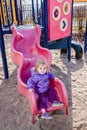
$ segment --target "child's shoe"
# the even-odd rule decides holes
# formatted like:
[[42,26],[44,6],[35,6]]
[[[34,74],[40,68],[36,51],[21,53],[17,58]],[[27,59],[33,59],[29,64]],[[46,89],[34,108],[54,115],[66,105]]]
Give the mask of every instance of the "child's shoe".
[[41,118],[46,119],[52,119],[52,116],[50,115],[46,112],[47,113],[42,113]]
[[63,103],[59,101],[54,101],[52,105],[52,107],[64,106],[63,105]]

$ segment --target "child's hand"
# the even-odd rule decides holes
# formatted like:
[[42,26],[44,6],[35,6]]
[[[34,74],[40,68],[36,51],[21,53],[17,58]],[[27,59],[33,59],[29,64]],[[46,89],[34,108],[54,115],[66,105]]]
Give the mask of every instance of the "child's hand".
[[28,90],[30,93],[34,91],[34,89],[28,89]]
[[58,80],[58,77],[55,77],[55,80]]

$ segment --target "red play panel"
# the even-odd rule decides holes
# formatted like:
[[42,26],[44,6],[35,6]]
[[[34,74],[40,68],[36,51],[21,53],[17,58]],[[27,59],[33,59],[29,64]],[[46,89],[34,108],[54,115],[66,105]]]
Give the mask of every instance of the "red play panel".
[[71,28],[71,16],[72,4],[72,0],[48,0],[48,37],[49,41],[60,39],[65,37],[70,36]]

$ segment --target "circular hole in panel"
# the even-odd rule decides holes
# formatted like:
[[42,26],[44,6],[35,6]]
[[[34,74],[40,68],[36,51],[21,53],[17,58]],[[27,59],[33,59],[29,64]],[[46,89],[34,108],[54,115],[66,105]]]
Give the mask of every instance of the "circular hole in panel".
[[65,18],[61,20],[60,24],[60,28],[63,32],[64,31],[67,29],[67,24],[68,26],[67,21]]
[[63,11],[65,15],[68,15],[70,11],[70,3],[69,2],[65,2],[63,6]]
[[53,9],[52,14],[53,19],[56,21],[59,19],[61,13],[60,12],[60,8],[57,6],[56,5]]
[[64,0],[57,0],[57,2],[62,2]]

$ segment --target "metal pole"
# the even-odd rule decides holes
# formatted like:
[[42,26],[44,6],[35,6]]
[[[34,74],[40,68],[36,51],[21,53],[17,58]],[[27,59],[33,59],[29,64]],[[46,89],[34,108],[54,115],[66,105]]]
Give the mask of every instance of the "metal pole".
[[86,28],[85,35],[85,39],[84,42],[85,40],[84,45],[84,53],[86,53],[87,51],[87,18],[86,21]]
[[43,8],[44,4],[43,6],[43,1],[41,0],[41,5],[42,15],[42,19],[41,17],[42,21],[42,28],[44,25],[44,12]]
[[44,26],[45,38],[45,47],[48,48],[48,7],[47,9],[48,5],[47,0],[42,1],[44,2]]
[[20,14],[21,26],[23,24],[23,20],[22,11],[22,0],[20,0]]
[[17,0],[14,0],[15,6],[16,18],[17,22],[18,20],[18,24],[19,26],[19,22],[18,9]]
[[9,76],[8,75],[8,70],[7,63],[5,50],[4,41],[2,29],[1,20],[1,14],[0,17],[0,45],[2,58],[3,63],[4,73],[6,80]]
[[33,21],[35,24],[35,17],[34,6],[34,0],[32,0],[32,13]]
[[72,26],[73,14],[73,0],[72,1],[72,5],[71,18],[71,33],[69,37],[68,38],[68,61],[72,60],[71,59],[71,47],[72,35]]

